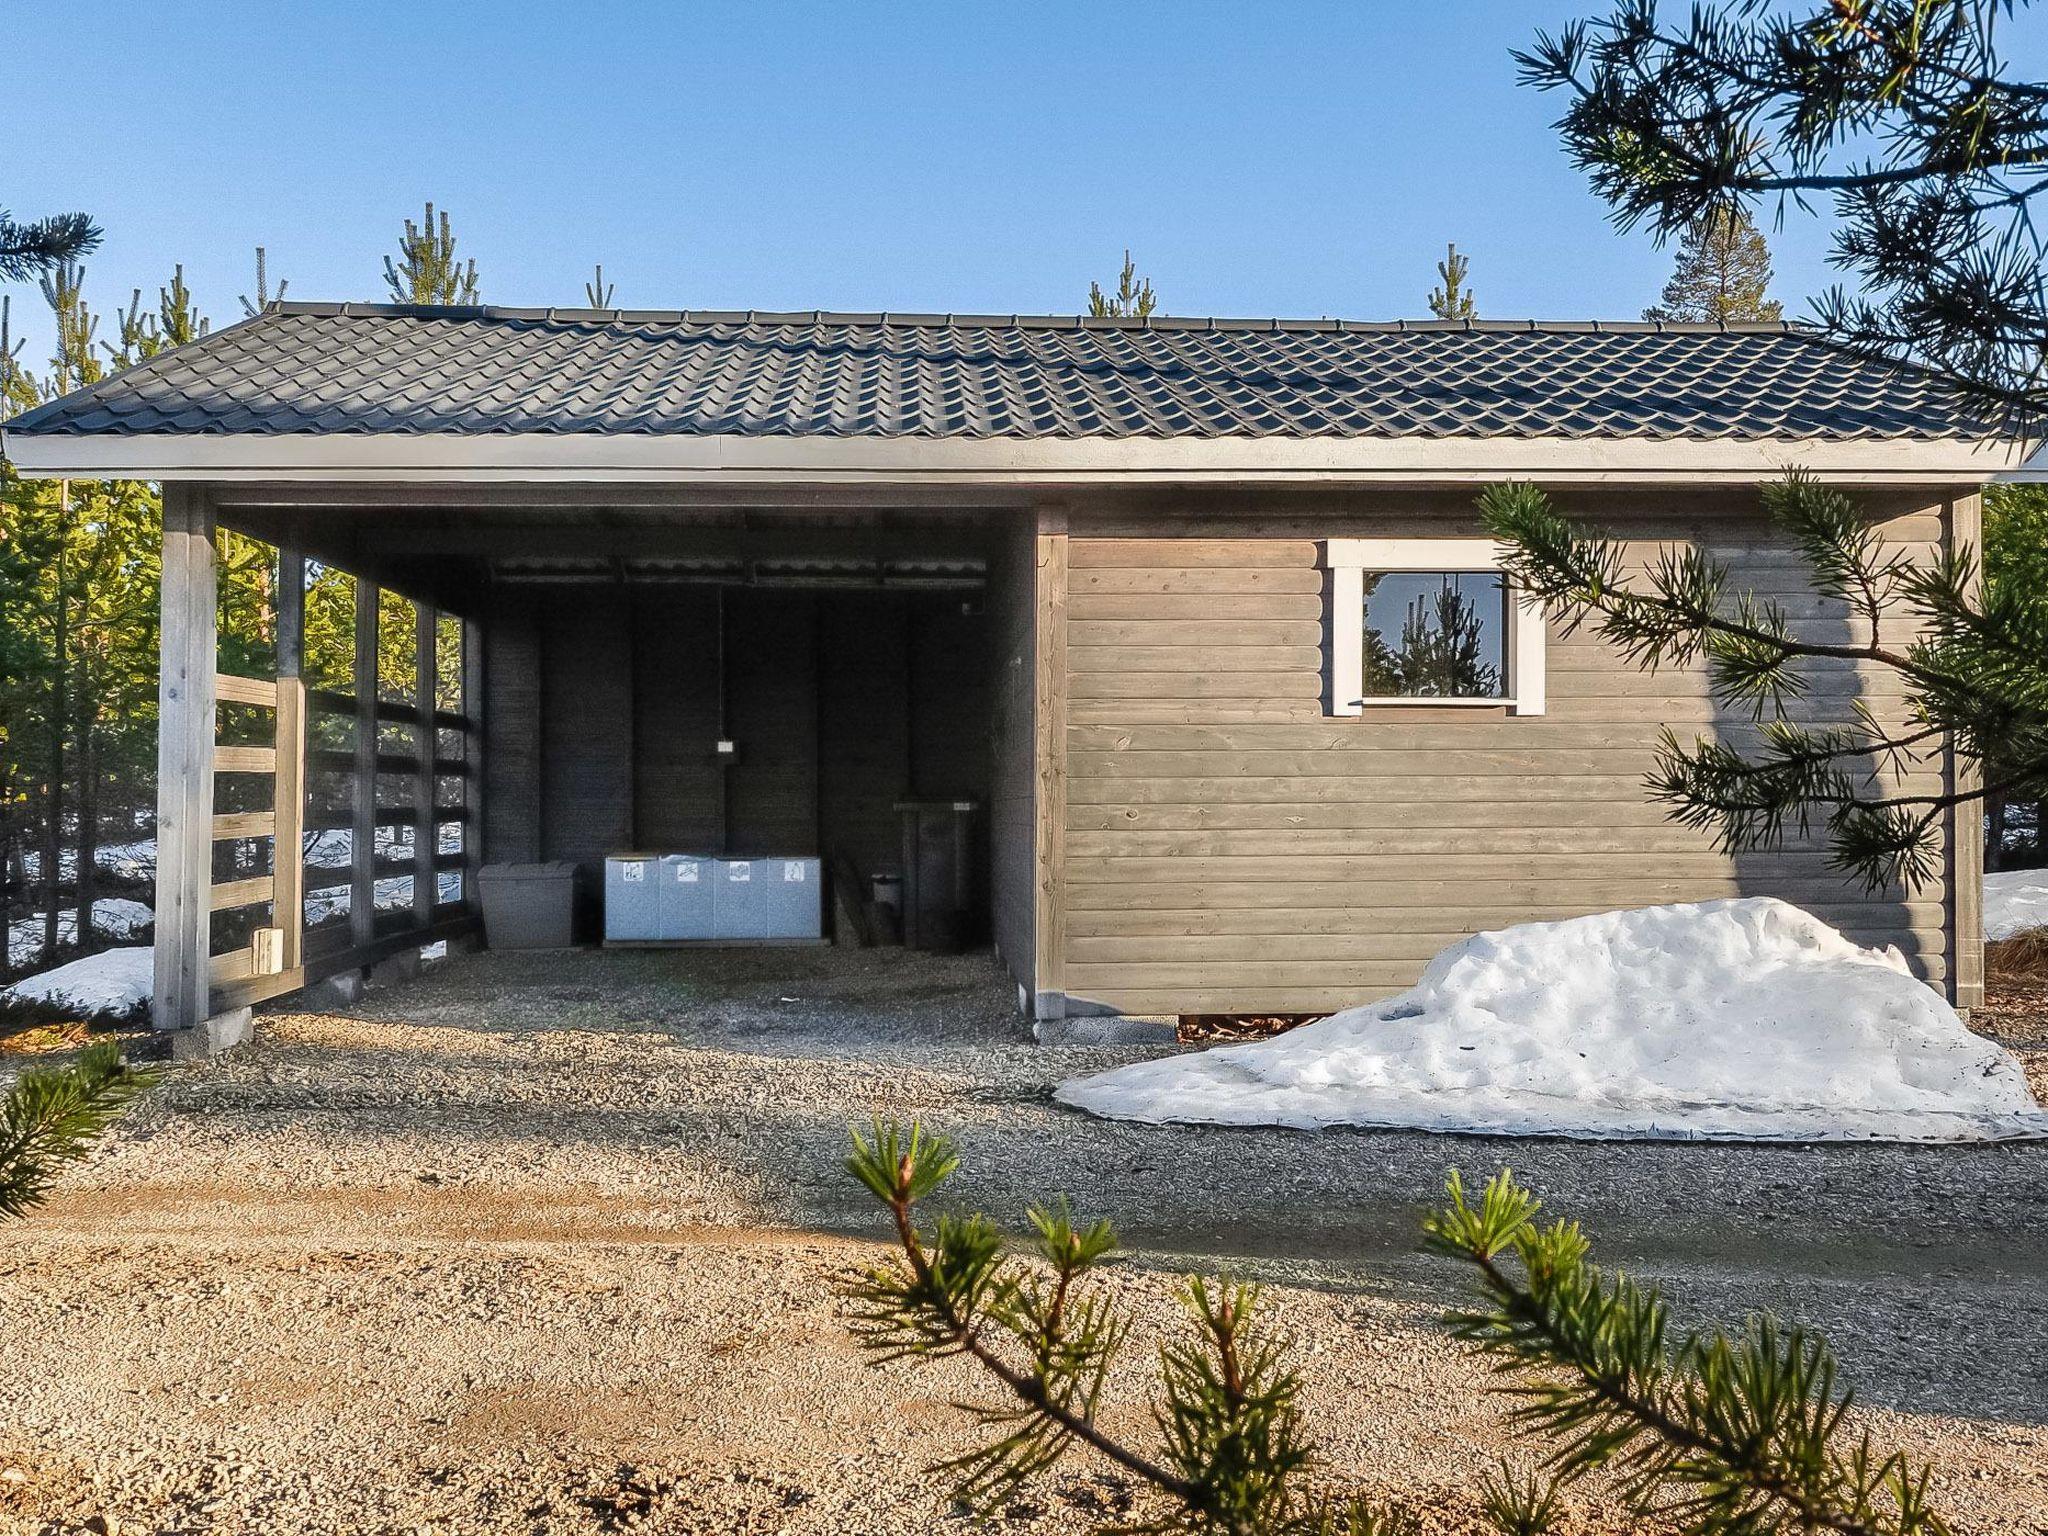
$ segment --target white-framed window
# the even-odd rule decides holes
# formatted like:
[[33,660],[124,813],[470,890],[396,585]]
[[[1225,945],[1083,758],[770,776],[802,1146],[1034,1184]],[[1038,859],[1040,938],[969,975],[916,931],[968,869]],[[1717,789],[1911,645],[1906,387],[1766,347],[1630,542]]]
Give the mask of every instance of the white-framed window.
[[1501,707],[1518,716],[1543,714],[1545,629],[1540,605],[1519,595],[1501,565],[1501,546],[1486,538],[1421,537],[1326,540],[1324,563],[1331,573],[1329,641],[1332,713],[1355,716],[1379,705]]

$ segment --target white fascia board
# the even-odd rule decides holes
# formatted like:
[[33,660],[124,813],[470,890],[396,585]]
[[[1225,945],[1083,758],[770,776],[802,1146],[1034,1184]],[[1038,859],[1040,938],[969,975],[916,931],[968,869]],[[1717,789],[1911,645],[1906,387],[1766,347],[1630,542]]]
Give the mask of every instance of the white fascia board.
[[866,438],[601,434],[7,434],[3,450],[19,472],[34,477],[462,482],[596,480],[794,483],[929,482],[1052,484],[1116,481],[1260,482],[1342,480],[1492,481],[1497,479],[1756,482],[1797,466],[1827,478],[1859,482],[1981,481],[2018,467],[2024,454],[2009,443],[1968,441],[1483,438]]

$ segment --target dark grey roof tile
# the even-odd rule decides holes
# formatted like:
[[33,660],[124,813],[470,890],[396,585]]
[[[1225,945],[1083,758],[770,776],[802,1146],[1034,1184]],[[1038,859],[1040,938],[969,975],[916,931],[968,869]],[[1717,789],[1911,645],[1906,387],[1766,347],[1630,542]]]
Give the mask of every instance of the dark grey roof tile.
[[1508,323],[1197,320],[1102,321],[1075,317],[681,313],[285,304],[15,420],[12,433],[593,433],[979,437],[1178,436],[1433,436],[1922,438],[1984,435],[1985,428],[1934,378],[1865,362],[1795,328],[1674,327],[1632,322]]

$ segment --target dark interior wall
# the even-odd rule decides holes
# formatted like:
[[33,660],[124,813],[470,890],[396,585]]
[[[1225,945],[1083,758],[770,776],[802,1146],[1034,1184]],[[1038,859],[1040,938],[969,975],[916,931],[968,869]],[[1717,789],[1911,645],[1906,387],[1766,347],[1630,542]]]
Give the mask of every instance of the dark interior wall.
[[[988,636],[981,595],[972,592],[725,588],[680,585],[619,589],[589,586],[539,587],[496,605],[485,627],[490,750],[485,761],[488,858],[561,858],[591,866],[621,851],[729,853],[736,856],[815,855],[848,863],[859,878],[900,865],[899,800],[915,798],[988,800],[991,753]],[[723,733],[739,747],[729,767],[717,763],[723,669]]]
[[591,864],[633,845],[633,662],[628,609],[619,602],[554,603],[545,609],[540,631],[542,720],[541,743],[541,857]]
[[487,859],[504,864],[539,860],[541,819],[539,750],[541,723],[540,635],[533,611],[524,602],[506,601],[496,605],[484,630],[484,772],[485,776],[483,845]]
[[717,666],[706,661],[717,655],[719,608],[715,589],[679,586],[636,593],[633,602],[633,842],[637,850],[711,852],[718,842],[723,770],[714,759],[719,707]]
[[894,805],[908,793],[911,734],[909,674],[911,606],[892,593],[846,593],[821,606],[819,634],[821,763],[821,821],[827,833],[827,855],[866,873],[893,866],[899,860],[900,824]]
[[819,841],[818,594],[809,591],[731,589],[725,595],[726,713],[728,736],[738,744],[737,762],[727,770],[725,846],[721,851],[740,857],[817,853]]

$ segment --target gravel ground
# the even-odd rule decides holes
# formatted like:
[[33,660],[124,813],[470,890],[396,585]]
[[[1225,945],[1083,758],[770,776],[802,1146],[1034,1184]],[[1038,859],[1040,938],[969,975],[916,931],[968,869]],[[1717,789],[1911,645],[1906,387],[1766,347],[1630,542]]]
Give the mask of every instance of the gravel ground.
[[[919,1466],[971,1443],[949,1403],[976,1390],[960,1366],[871,1366],[850,1347],[832,1309],[831,1279],[880,1254],[878,1216],[838,1169],[848,1124],[877,1111],[923,1118],[964,1145],[958,1197],[1014,1221],[1027,1197],[1060,1192],[1119,1223],[1133,1255],[1109,1280],[1139,1314],[1132,1367],[1174,1321],[1174,1276],[1217,1263],[1260,1277],[1298,1349],[1331,1481],[1405,1494],[1443,1531],[1474,1528],[1468,1480],[1507,1444],[1483,1377],[1433,1321],[1464,1277],[1415,1251],[1416,1222],[1454,1163],[1474,1177],[1505,1163],[1591,1232],[1605,1256],[1664,1285],[1681,1319],[1732,1320],[1759,1306],[1829,1333],[1877,1435],[1937,1462],[1940,1501],[1964,1532],[2048,1532],[2048,1145],[1957,1148],[1583,1145],[1386,1133],[1166,1130],[1094,1122],[1050,1103],[1055,1081],[1141,1052],[1036,1047],[986,961],[809,950],[459,956],[344,1013],[267,1016],[258,1044],[207,1066],[177,1068],[45,1210],[0,1237],[0,1309],[9,1343],[0,1402],[0,1532],[954,1532],[969,1528]],[[1078,1457],[1007,1529],[1067,1532],[1130,1507],[1133,1491]],[[1571,1530],[1629,1529],[1596,1489],[1573,1497]],[[1111,1398],[1110,1421],[1144,1432],[1142,1381]]]

